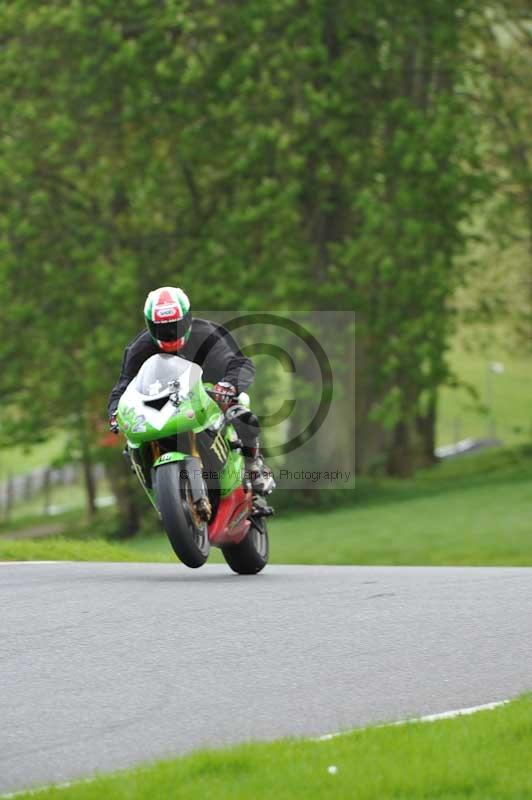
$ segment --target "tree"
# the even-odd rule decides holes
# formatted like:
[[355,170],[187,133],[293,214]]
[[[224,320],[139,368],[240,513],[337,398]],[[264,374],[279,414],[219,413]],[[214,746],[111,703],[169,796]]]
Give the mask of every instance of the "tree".
[[470,9],[435,0],[423,4],[385,0],[354,5],[343,0],[284,0],[217,3],[210,0],[167,0],[156,8],[144,0],[100,0],[96,3],[8,0],[4,12],[4,47],[0,56],[0,107],[2,123],[2,274],[6,299],[21,326],[28,319],[27,298],[39,293],[39,313],[32,341],[21,344],[22,378],[10,353],[1,389],[9,393],[22,436],[42,435],[58,420],[69,427],[75,414],[86,446],[96,408],[104,415],[105,395],[114,380],[123,345],[140,324],[139,310],[147,290],[165,282],[186,286],[197,308],[262,310],[266,296],[269,308],[304,311],[332,307],[357,310],[357,440],[360,471],[385,450],[391,473],[408,475],[415,463],[419,429],[427,443],[433,436],[436,388],[448,379],[445,353],[453,322],[449,301],[462,277],[456,257],[465,244],[464,228],[477,188],[469,109],[460,97]]
[[532,34],[528,4],[517,0],[501,0],[477,11],[474,30],[476,46],[473,55],[469,92],[482,142],[483,169],[490,182],[489,198],[483,209],[483,224],[478,225],[482,239],[481,260],[474,276],[477,290],[469,294],[465,309],[466,320],[496,325],[506,341],[529,353],[532,340],[532,118],[530,103],[530,72],[532,68]]

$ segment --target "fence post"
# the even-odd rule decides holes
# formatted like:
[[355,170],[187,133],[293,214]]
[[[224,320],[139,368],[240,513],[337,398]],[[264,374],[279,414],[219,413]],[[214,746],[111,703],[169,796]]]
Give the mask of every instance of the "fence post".
[[48,515],[51,504],[51,488],[52,490],[51,481],[52,471],[49,466],[44,472],[43,479],[43,489],[44,503],[43,514]]
[[6,485],[6,492],[5,515],[5,521],[8,521],[10,517],[13,504],[14,496],[14,483],[12,475],[8,475]]
[[33,476],[31,472],[24,475],[23,490],[23,497],[26,502],[28,502],[31,500],[33,487]]

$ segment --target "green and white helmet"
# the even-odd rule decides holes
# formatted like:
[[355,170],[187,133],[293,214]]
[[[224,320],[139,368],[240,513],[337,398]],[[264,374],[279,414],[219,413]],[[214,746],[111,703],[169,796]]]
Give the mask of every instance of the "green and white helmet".
[[145,303],[144,312],[148,331],[161,350],[170,353],[175,353],[183,347],[190,334],[191,320],[190,301],[184,291],[176,287],[161,287],[149,293]]

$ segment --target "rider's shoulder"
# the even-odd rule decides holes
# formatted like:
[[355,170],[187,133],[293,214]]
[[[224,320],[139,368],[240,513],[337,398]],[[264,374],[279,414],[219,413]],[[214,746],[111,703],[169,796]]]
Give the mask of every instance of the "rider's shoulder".
[[217,331],[219,325],[205,318],[193,317],[191,323],[191,334],[195,337],[204,337]]
[[197,335],[203,335],[218,332],[224,332],[225,328],[220,323],[204,318],[193,317],[191,324],[191,333]]
[[204,318],[194,316],[191,321],[191,326],[192,330],[198,330],[205,329],[213,327],[214,323]]

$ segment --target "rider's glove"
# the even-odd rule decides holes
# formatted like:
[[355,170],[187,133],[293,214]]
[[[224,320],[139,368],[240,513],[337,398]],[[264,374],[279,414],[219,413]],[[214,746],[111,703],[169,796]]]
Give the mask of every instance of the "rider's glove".
[[224,412],[236,401],[237,391],[235,387],[230,383],[226,381],[221,381],[216,384],[213,389],[215,402],[217,402],[223,412]]
[[110,418],[109,423],[109,428],[112,433],[116,435],[120,432],[119,426],[117,420],[116,415],[114,415]]

